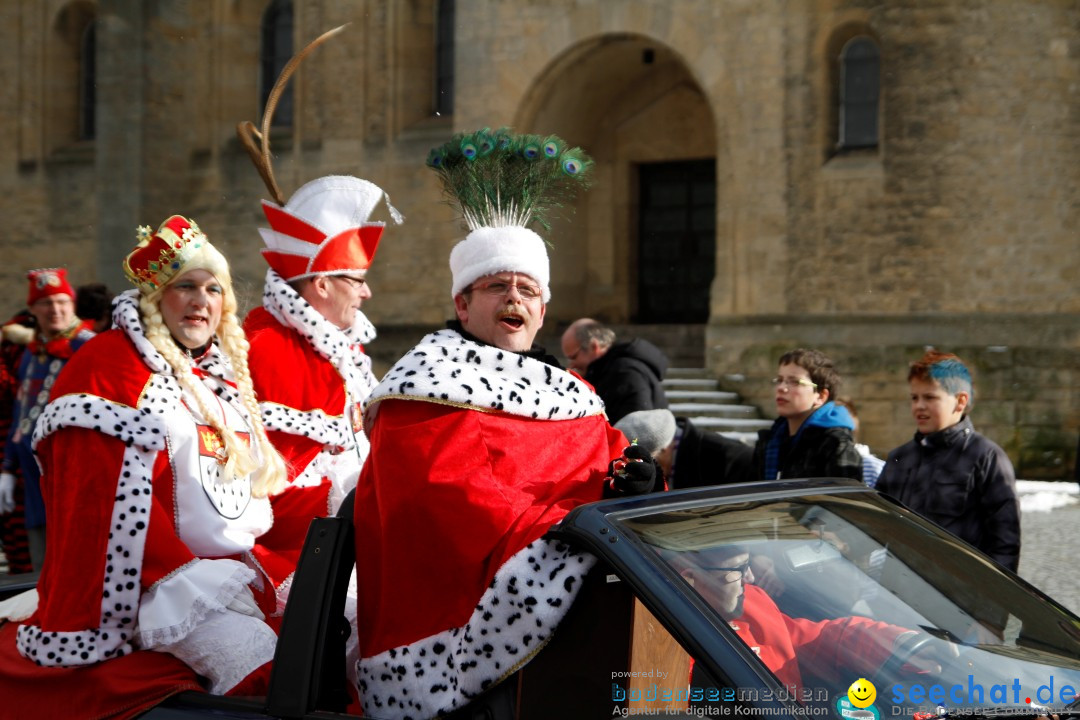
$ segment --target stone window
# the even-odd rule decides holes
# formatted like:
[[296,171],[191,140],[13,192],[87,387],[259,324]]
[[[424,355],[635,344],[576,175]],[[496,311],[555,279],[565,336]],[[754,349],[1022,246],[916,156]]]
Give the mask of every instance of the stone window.
[[[291,0],[271,0],[262,17],[260,39],[260,115],[264,110],[271,91],[281,71],[293,55],[293,4]],[[293,96],[292,83],[289,83],[278,102],[272,121],[272,127],[291,127],[293,123]]]
[[86,26],[82,34],[79,54],[80,58],[78,70],[79,80],[79,140],[90,140],[95,137],[96,127],[95,122],[96,100],[96,63],[95,59],[96,43],[96,23],[92,20]]
[[877,147],[880,80],[880,55],[876,43],[868,36],[858,36],[845,43],[839,55],[838,112],[838,127],[837,148],[841,150]]
[[[369,75],[367,104],[369,108],[393,107],[395,111],[384,119],[392,133],[429,128],[432,124],[446,128],[454,109],[455,90],[454,85],[455,32],[456,4],[454,0],[409,0],[395,5],[387,20],[397,29],[393,32],[384,32],[381,42],[390,44],[390,52],[381,46],[379,38],[373,38],[369,51],[366,71]],[[396,65],[394,72],[381,65],[381,58],[392,56]],[[372,124],[369,110],[369,130],[379,133]],[[381,87],[385,94],[378,94]]]
[[95,132],[95,32],[96,8],[92,3],[77,1],[66,4],[57,14],[53,27],[53,36],[48,44],[45,65],[49,71],[45,88],[46,96],[47,118],[43,126],[47,147],[51,151],[67,148],[80,141],[93,139]]
[[435,71],[436,77],[434,104],[435,114],[443,116],[452,115],[454,108],[454,59],[455,45],[454,40],[455,0],[440,0],[437,5],[435,60]]

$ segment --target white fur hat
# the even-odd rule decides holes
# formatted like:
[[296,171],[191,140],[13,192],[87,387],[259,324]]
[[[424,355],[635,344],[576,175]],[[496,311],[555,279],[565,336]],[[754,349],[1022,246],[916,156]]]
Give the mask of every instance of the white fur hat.
[[499,227],[480,227],[474,230],[453,248],[450,255],[450,266],[452,274],[452,298],[457,296],[476,279],[499,272],[517,272],[526,274],[541,286],[543,304],[549,303],[551,294],[549,286],[550,276],[549,260],[543,239],[536,233],[524,227],[513,225]]

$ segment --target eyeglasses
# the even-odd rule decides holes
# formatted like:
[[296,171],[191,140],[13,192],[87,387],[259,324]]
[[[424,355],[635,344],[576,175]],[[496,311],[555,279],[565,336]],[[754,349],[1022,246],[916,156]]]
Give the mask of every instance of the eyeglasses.
[[488,295],[500,297],[508,294],[511,288],[516,288],[520,296],[527,301],[531,301],[541,298],[542,294],[541,288],[537,285],[533,284],[523,284],[513,283],[501,280],[495,280],[484,283],[471,285],[468,291],[476,291]]
[[347,281],[354,289],[358,289],[362,287],[366,284],[366,278],[358,278],[346,275],[333,275],[332,277]]
[[750,559],[745,562],[735,567],[702,567],[701,569],[705,571],[719,573],[719,579],[725,583],[731,583],[742,579],[750,569]]
[[818,388],[817,384],[807,378],[783,377],[778,376],[771,380],[772,386],[779,388],[784,387],[788,389],[794,389],[800,386]]

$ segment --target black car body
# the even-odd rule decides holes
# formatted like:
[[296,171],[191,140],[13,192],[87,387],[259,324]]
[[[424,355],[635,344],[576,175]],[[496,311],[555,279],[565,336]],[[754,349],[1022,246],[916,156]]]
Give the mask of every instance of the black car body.
[[[1080,687],[1080,620],[1043,593],[966,544],[876,492],[847,480],[795,480],[695,489],[598,502],[574,509],[550,534],[601,559],[554,639],[503,686],[512,688],[512,703],[482,697],[460,717],[518,718],[659,715],[694,717],[762,715],[790,720],[809,717],[912,718],[916,713],[1033,716],[1052,710],[1064,715]],[[344,709],[341,608],[353,557],[351,523],[345,518],[314,521],[287,608],[269,698],[240,699],[185,693],[170,699],[144,716],[153,720],[189,718],[341,717]],[[843,622],[860,629],[861,648],[829,648],[819,636],[811,658],[797,655],[799,687],[784,682],[739,635],[701,586],[690,585],[688,567],[710,553],[735,546],[768,574],[758,580],[787,623],[814,631]],[[874,684],[877,697],[865,707],[848,693],[858,679]],[[736,576],[733,568],[720,568],[724,578]],[[883,627],[882,644],[875,645],[874,635]]]

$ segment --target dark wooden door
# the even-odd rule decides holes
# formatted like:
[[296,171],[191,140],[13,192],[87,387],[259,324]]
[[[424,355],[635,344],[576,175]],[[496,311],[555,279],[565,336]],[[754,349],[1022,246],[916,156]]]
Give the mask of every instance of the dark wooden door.
[[640,323],[706,323],[709,315],[709,292],[714,273],[716,196],[715,159],[639,165],[640,199],[638,273],[638,303],[636,321]]

